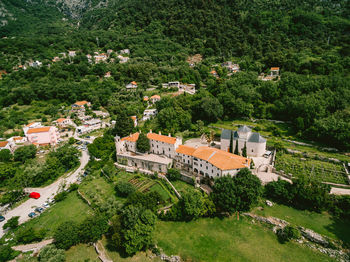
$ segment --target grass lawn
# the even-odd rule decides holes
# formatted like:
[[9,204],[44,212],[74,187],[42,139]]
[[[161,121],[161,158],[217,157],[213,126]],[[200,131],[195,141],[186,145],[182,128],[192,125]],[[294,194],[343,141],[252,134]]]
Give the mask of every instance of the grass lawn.
[[171,182],[174,186],[179,192],[180,194],[182,193],[189,192],[195,190],[195,187],[192,185],[180,180],[176,180],[178,181],[171,181]]
[[114,186],[112,182],[107,182],[103,177],[97,176],[92,178],[91,182],[88,177],[79,187],[79,191],[90,201],[94,201],[98,203],[103,203],[107,201],[108,199],[112,198],[116,198],[114,188]]
[[74,221],[78,223],[82,221],[87,217],[93,214],[93,212],[87,204],[86,204],[78,197],[76,192],[71,192],[73,193],[69,193],[66,199],[62,201],[57,203],[45,211],[38,217],[30,220],[24,224],[28,227],[32,227],[36,229],[46,229],[47,231],[46,236],[52,236],[57,227],[62,223],[68,221]]
[[238,221],[232,218],[221,219],[217,218],[209,219],[207,218],[187,223],[181,222],[157,222],[155,238],[158,242],[158,246],[162,248],[166,254],[171,255],[179,254],[184,260],[195,261],[218,261],[222,262],[227,261],[299,261],[335,261],[327,256],[293,242],[282,244],[279,243],[274,233],[268,229],[258,224],[254,224],[247,219],[242,218]]
[[263,216],[271,216],[279,218],[287,221],[295,225],[300,226],[311,229],[318,233],[329,237],[335,239],[339,239],[346,243],[350,243],[350,224],[345,221],[333,220],[331,216],[327,213],[321,213],[312,212],[305,210],[298,210],[287,206],[275,204],[271,207],[267,206],[263,210],[259,210],[255,209],[254,212],[255,214]]
[[94,247],[86,244],[80,244],[70,248],[70,249],[66,251],[66,262],[83,262],[87,261],[92,262],[98,262],[100,261]]

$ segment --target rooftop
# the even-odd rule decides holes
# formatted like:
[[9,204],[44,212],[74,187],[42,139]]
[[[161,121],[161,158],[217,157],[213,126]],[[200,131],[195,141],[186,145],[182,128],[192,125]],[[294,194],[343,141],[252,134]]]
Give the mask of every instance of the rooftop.
[[42,127],[38,128],[32,128],[28,130],[27,134],[38,133],[47,132],[49,131],[51,127]]
[[158,99],[162,98],[158,95],[155,95],[151,96],[151,99]]
[[187,146],[180,146],[175,152],[188,155],[192,155],[192,156],[206,161],[210,163],[218,168],[222,170],[230,170],[243,168],[250,164],[250,160],[247,158],[233,154],[214,148],[204,146],[196,148],[192,148]]
[[56,120],[59,124],[60,123],[66,120],[66,118],[60,118]]
[[82,106],[89,103],[86,101],[78,101],[74,103],[76,104],[74,105],[80,106]]
[[124,152],[117,155],[127,157],[132,157],[132,158],[146,161],[153,162],[155,163],[168,165],[172,163],[172,159],[169,158],[164,156],[160,156],[155,154],[136,154],[132,152]]
[[139,133],[137,133],[139,132],[135,133],[121,139],[121,141],[126,141],[135,142],[137,141],[139,137]]
[[154,140],[170,144],[175,144],[176,140],[176,138],[174,137],[167,136],[154,133],[148,133],[147,136],[148,139],[153,140]]
[[0,141],[0,148],[5,147],[8,143],[8,141]]

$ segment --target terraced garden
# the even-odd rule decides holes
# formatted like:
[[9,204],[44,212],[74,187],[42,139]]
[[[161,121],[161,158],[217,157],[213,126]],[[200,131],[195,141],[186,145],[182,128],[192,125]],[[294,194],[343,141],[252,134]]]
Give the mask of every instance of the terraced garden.
[[296,155],[288,154],[283,154],[279,153],[276,158],[275,166],[277,170],[283,170],[286,174],[291,174],[296,177],[304,174],[312,176],[316,179],[323,182],[328,182],[342,184],[347,184],[347,180],[345,171],[342,164],[337,164],[329,162],[307,158],[307,159]]

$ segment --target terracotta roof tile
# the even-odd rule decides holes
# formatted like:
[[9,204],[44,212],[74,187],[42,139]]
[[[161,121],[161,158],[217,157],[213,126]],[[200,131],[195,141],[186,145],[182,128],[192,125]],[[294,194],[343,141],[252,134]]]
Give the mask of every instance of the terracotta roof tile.
[[56,120],[59,124],[60,123],[64,121],[65,120],[67,119],[65,118],[60,118]]
[[161,135],[154,133],[148,133],[147,136],[148,139],[153,140],[154,140],[170,144],[175,144],[176,140],[176,138],[174,137],[172,137]]
[[271,67],[271,71],[275,71],[281,69],[278,67]]
[[8,141],[0,141],[0,146],[1,148],[6,146],[8,143]]
[[28,130],[27,134],[38,133],[47,132],[49,131],[51,127],[42,127],[38,128],[33,128]]
[[162,98],[158,95],[155,95],[151,96],[151,99],[158,99]]
[[139,132],[135,133],[127,137],[122,138],[121,141],[126,141],[135,142],[137,141],[139,137],[139,133],[137,133]]
[[75,102],[75,105],[82,106],[86,104],[88,104],[88,102],[86,101],[79,101]]
[[207,147],[205,146],[196,148],[192,148],[187,146],[179,146],[176,152],[188,155],[192,155],[192,156],[208,162],[214,166],[222,170],[229,170],[238,169],[246,167],[250,165],[250,160],[247,158],[233,154],[214,148]]
[[176,150],[177,153],[182,153],[180,154],[188,155],[192,156],[194,152],[197,149],[189,146],[184,145],[180,145]]

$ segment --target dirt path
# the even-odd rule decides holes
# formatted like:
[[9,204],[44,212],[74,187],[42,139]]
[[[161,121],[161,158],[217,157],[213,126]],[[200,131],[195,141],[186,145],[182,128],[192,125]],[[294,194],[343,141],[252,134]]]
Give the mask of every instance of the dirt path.
[[32,251],[37,251],[49,244],[53,243],[53,239],[47,239],[49,240],[40,241],[42,242],[35,243],[24,245],[13,246],[12,249],[16,250],[17,251],[25,252]]

